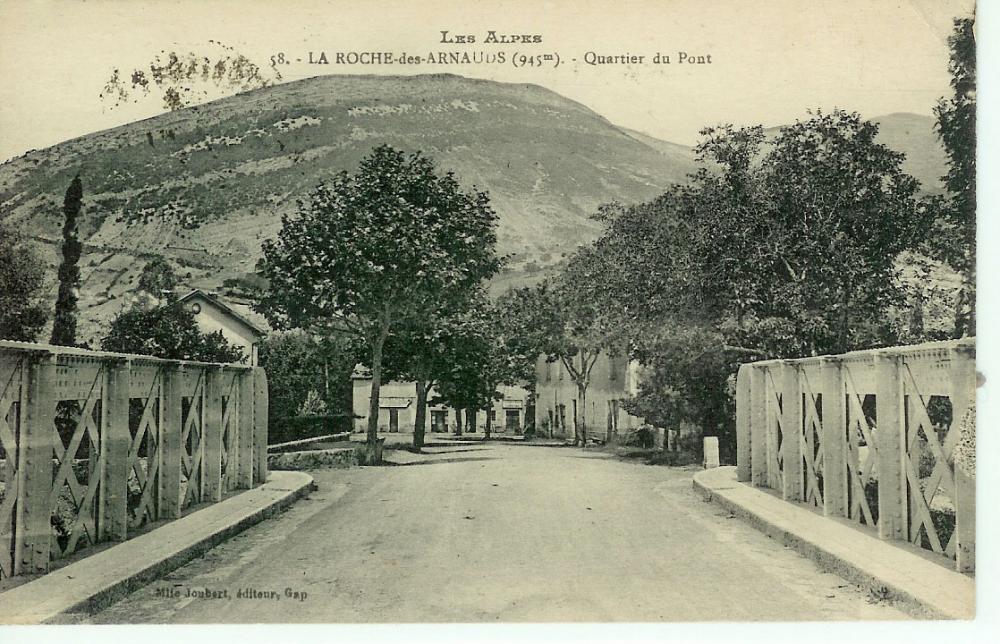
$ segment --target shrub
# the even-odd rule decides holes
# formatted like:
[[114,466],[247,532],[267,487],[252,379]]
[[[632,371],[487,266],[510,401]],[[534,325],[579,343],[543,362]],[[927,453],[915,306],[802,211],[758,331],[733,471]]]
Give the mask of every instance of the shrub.
[[653,428],[647,425],[644,425],[636,429],[630,431],[625,434],[622,439],[621,444],[625,446],[629,446],[647,448],[652,448],[655,444],[655,436]]
[[684,432],[682,431],[677,439],[677,449],[681,452],[688,452],[697,455],[697,459],[701,461],[703,450],[703,442],[701,432]]
[[680,451],[670,452],[657,450],[650,455],[646,464],[653,465],[680,466],[692,465],[701,463],[701,456],[691,451]]
[[317,428],[325,423],[321,420],[305,420],[311,418],[344,418],[347,426],[343,431],[349,431],[352,406],[351,369],[355,363],[345,344],[317,339],[302,331],[271,333],[260,346],[260,365],[267,370],[269,397],[269,424],[272,429],[271,443],[281,442],[341,431],[337,429],[327,431]]
[[112,321],[108,334],[102,341],[102,348],[106,351],[147,355],[170,359],[225,363],[244,362],[246,358],[241,348],[229,344],[220,332],[205,334],[201,332],[192,312],[178,302],[148,310],[137,308],[122,312]]
[[0,222],[0,338],[10,340],[35,341],[48,317],[49,304],[45,292],[45,263],[41,255],[24,233]]

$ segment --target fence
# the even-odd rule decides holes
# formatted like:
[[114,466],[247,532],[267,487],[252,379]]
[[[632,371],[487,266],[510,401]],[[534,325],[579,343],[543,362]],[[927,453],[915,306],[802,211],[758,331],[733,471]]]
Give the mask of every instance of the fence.
[[827,516],[842,517],[876,528],[881,539],[906,540],[953,559],[959,572],[973,572],[975,567],[975,338],[803,359],[768,361],[741,365],[737,379],[737,479],[781,492],[783,499],[819,506]]
[[153,357],[96,352],[45,345],[0,341],[0,577],[46,572],[52,562],[98,542],[121,540],[150,521],[178,518],[193,505],[219,501],[226,492],[261,484],[267,476],[267,385],[264,370],[233,364],[212,364],[158,359]]

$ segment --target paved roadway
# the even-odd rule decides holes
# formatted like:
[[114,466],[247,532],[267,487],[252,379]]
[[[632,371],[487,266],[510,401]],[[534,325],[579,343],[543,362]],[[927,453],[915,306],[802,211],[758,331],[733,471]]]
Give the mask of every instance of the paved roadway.
[[[252,528],[164,578],[137,591],[86,621],[100,623],[418,622],[905,619],[894,607],[870,600],[862,592],[701,499],[691,490],[692,469],[657,467],[619,460],[598,451],[495,443],[434,448],[431,457],[395,452],[405,466],[315,471],[319,489],[285,513]],[[207,590],[217,598],[195,597]],[[250,589],[250,598],[236,597]]]

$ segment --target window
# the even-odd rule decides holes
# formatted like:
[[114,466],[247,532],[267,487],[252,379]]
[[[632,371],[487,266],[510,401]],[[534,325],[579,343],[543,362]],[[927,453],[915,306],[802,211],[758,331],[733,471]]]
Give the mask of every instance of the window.
[[618,374],[619,368],[618,359],[615,357],[608,357],[609,365],[609,380],[614,381],[618,379],[619,373]]
[[200,304],[196,302],[191,304],[190,309],[192,313],[196,314],[200,313],[202,309]]

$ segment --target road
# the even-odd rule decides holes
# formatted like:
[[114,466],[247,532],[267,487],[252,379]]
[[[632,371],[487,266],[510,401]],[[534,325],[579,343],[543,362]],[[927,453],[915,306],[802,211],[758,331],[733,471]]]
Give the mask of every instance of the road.
[[[624,461],[599,451],[495,443],[434,448],[429,456],[395,452],[404,465],[313,472],[320,489],[281,515],[253,527],[162,579],[132,593],[101,613],[82,619],[95,623],[422,622],[482,622],[901,619],[908,617],[893,606],[874,601],[839,577],[819,571],[816,565],[699,498],[690,487],[694,469],[659,467]],[[200,597],[206,589],[217,598]]]

